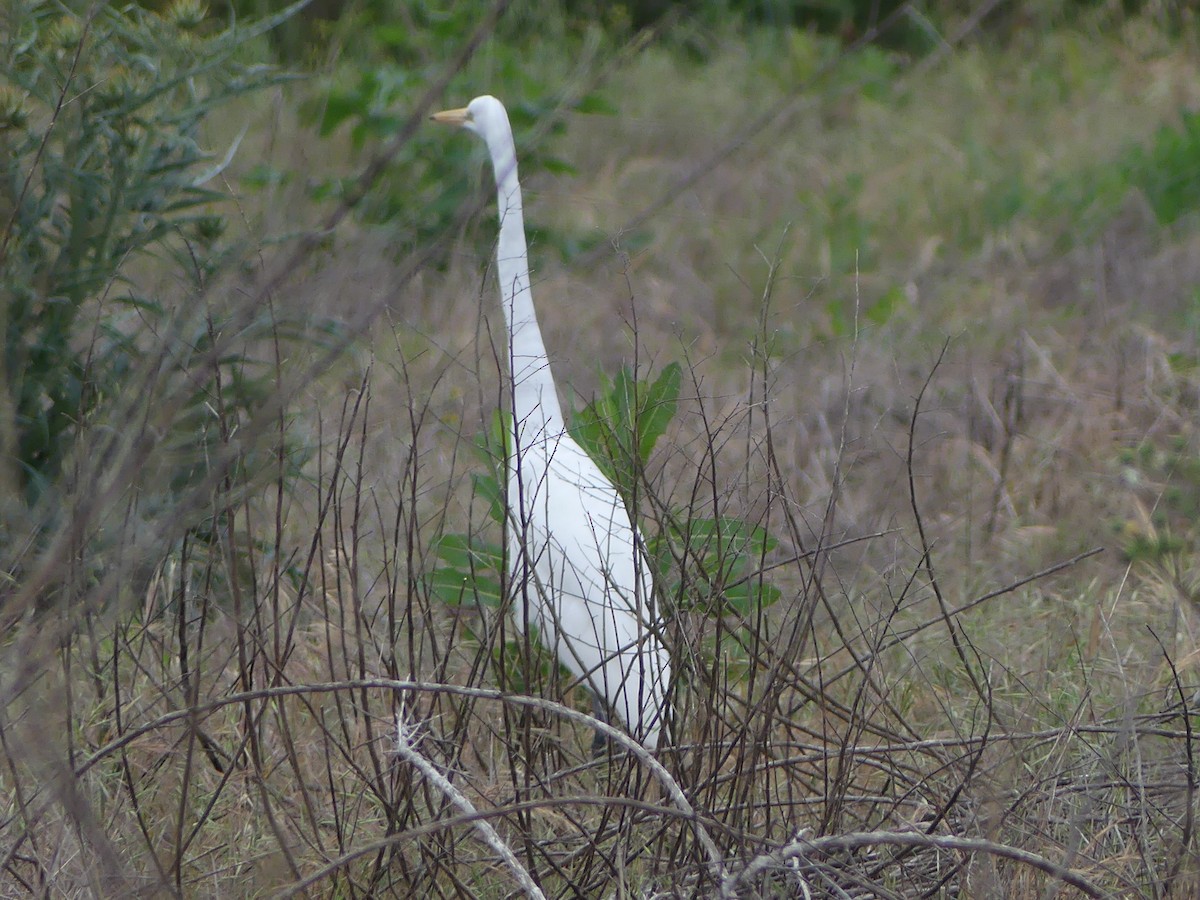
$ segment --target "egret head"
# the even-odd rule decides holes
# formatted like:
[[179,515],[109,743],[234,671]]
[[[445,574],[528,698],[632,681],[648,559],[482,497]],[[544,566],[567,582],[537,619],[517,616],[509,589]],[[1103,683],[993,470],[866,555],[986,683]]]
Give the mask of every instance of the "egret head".
[[431,118],[435,121],[462,127],[477,134],[489,143],[491,138],[510,132],[507,113],[502,103],[490,95],[475,97],[466,107],[434,113]]

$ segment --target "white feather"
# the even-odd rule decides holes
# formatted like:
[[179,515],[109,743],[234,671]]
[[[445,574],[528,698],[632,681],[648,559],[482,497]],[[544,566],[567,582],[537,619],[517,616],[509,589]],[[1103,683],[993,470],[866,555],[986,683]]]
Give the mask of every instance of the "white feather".
[[669,654],[660,637],[662,620],[655,612],[652,576],[642,541],[616,489],[582,448],[568,435],[533,304],[514,142],[506,110],[495,97],[477,97],[464,109],[437,114],[436,119],[459,124],[481,136],[488,146],[496,178],[500,221],[497,267],[508,333],[514,430],[507,485],[509,566],[514,593],[514,617],[519,628],[534,625],[542,641],[574,675],[586,682],[649,749],[657,747],[667,712],[671,668]]

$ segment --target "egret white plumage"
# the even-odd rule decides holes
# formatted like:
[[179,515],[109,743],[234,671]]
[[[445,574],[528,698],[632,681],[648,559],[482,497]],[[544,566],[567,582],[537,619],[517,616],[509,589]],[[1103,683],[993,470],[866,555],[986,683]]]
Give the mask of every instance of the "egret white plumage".
[[505,106],[492,96],[480,96],[464,108],[434,114],[435,121],[461,126],[483,138],[489,151],[496,179],[500,227],[496,262],[507,329],[513,412],[512,458],[508,461],[507,486],[509,571],[515,595],[514,616],[519,630],[534,625],[542,642],[615,713],[645,746],[656,749],[667,712],[671,667],[669,654],[660,637],[662,620],[655,612],[652,578],[641,537],[615,487],[582,448],[568,434],[532,300],[522,204],[514,142]]

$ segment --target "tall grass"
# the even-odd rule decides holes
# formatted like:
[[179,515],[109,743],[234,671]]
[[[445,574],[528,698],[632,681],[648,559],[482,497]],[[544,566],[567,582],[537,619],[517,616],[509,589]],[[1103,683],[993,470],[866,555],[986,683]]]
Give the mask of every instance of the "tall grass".
[[[672,272],[703,282],[705,243],[670,231],[680,212],[651,223],[668,234],[665,264],[633,258],[618,271],[620,310],[604,274],[570,272],[579,301],[567,308],[554,265],[545,261],[535,288],[551,346],[595,360],[628,349],[633,379],[656,379],[679,360],[676,413],[651,454],[622,469],[646,535],[659,541],[667,642],[678,674],[669,742],[655,758],[615,737],[605,758],[591,758],[589,700],[556,666],[520,642],[478,577],[453,604],[445,598],[447,534],[484,544],[499,538],[475,443],[503,401],[503,356],[491,283],[469,244],[447,240],[451,268],[434,274],[418,255],[389,270],[390,293],[373,292],[346,311],[347,327],[319,342],[291,321],[310,295],[276,273],[326,262],[312,278],[349,304],[370,241],[347,231],[344,204],[318,233],[187,285],[175,317],[96,408],[70,449],[61,515],[41,517],[22,552],[8,548],[0,684],[0,875],[4,894],[447,896],[1048,896],[1068,888],[1088,896],[1189,896],[1196,891],[1194,676],[1187,541],[1155,546],[1160,579],[1092,543],[1134,484],[1147,513],[1137,532],[1186,531],[1198,372],[1180,359],[1193,344],[1080,316],[1094,332],[1091,345],[1033,291],[1001,297],[953,272],[943,294],[926,271],[914,277],[915,296],[1022,329],[946,340],[919,307],[878,308],[861,281],[820,282],[820,255],[781,247],[754,266],[728,255],[744,293],[719,295],[729,318],[692,330]],[[770,534],[732,566],[677,539],[688,523],[748,523]],[[827,207],[847,240],[874,239],[865,197],[886,195],[873,167],[853,198]],[[973,238],[941,261],[993,276],[998,249]],[[677,145],[639,150],[647,180],[677,173]],[[766,229],[724,192],[716,227]],[[361,196],[412,128],[408,119],[347,197]],[[620,404],[598,404],[590,423],[619,437]],[[598,169],[590,199],[602,210],[604,185],[637,173]],[[731,184],[720,171],[697,188],[698,203]],[[321,260],[320,245],[336,227],[343,261]],[[544,176],[530,193],[534,207],[562,187]],[[1123,378],[1094,349],[1119,346]],[[746,175],[779,188],[785,167]],[[818,329],[796,323],[815,307],[827,317]],[[981,56],[959,61],[965,72],[988,70]]]
[[[412,401],[398,439],[413,451],[388,484],[369,484],[362,460],[377,428],[375,386],[365,379],[326,424],[328,438],[312,481],[285,501],[286,482],[232,510],[217,553],[195,553],[185,541],[123,614],[90,617],[46,662],[57,660],[5,705],[7,877],[38,890],[266,892],[493,895],[526,882],[498,867],[516,862],[547,896],[669,892],[769,895],[876,891],[1028,894],[1061,880],[1097,896],[1184,889],[1192,873],[1190,694],[1165,651],[1160,672],[1132,667],[1126,646],[1109,645],[1107,615],[1058,686],[1014,665],[984,630],[1015,602],[1036,610],[1038,588],[1085,564],[1080,556],[975,595],[953,596],[941,586],[916,483],[925,461],[911,446],[912,519],[889,535],[813,533],[789,484],[769,392],[719,414],[700,396],[688,402],[695,425],[679,427],[675,443],[704,453],[668,452],[642,486],[644,522],[659,532],[667,510],[719,518],[748,493],[783,541],[764,563],[785,597],[764,614],[672,615],[668,641],[680,672],[665,773],[634,753],[591,759],[587,700],[548,670],[512,690],[514,672],[528,676],[504,619],[486,605],[448,607],[432,588],[429,546],[456,514],[452,487],[462,483],[463,464],[425,447],[441,430],[426,401]],[[708,583],[691,558],[676,561],[681,592]],[[867,546],[890,564],[862,590],[861,568]],[[286,522],[293,502],[316,516],[307,541]],[[513,854],[505,864],[491,842],[471,837],[483,821]],[[913,406],[911,432],[919,437],[922,412]],[[836,498],[818,521],[837,522]],[[397,717],[403,722],[403,753],[396,755]]]

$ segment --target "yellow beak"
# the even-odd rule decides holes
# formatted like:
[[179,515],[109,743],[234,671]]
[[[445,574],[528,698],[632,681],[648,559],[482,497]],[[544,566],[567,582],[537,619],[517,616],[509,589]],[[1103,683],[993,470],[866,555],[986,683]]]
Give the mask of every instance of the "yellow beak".
[[468,112],[467,108],[460,108],[437,112],[432,114],[430,118],[434,121],[457,126],[462,126],[468,119]]

